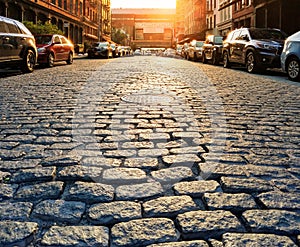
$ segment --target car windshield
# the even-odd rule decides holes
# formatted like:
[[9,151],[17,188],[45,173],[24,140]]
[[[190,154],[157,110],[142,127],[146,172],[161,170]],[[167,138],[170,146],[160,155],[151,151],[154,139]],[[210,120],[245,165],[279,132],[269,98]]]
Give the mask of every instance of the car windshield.
[[52,36],[35,36],[36,44],[51,44]]
[[93,44],[93,47],[106,47],[107,45],[107,43],[101,43],[97,42]]
[[222,44],[223,42],[223,37],[219,36],[221,37],[214,37],[214,43],[217,44]]
[[196,47],[202,47],[204,43],[203,41],[197,41],[196,43]]
[[250,34],[253,39],[263,39],[280,40],[284,40],[286,37],[283,33],[278,30],[259,29],[250,29]]

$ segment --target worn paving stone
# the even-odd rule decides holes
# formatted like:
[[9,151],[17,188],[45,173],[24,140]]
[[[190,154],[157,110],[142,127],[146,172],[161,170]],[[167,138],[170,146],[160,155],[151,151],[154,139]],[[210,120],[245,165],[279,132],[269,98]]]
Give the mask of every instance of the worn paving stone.
[[203,163],[199,163],[199,168],[201,176],[205,179],[218,179],[224,176],[235,176],[244,177],[248,176],[243,165],[231,165],[214,162],[209,162],[207,161]]
[[3,220],[21,220],[28,219],[32,209],[33,204],[29,202],[15,202],[13,203],[7,202],[3,203],[0,203],[0,219]]
[[205,193],[203,197],[204,200],[209,210],[228,210],[233,212],[237,212],[244,211],[249,209],[253,209],[258,208],[258,207],[254,199],[251,195],[242,193],[238,194],[218,193]]
[[16,191],[18,187],[18,185],[14,184],[8,184],[0,183],[0,201],[13,198],[14,194]]
[[33,211],[33,216],[41,219],[47,221],[66,223],[74,224],[78,224],[80,221],[83,214],[85,210],[85,204],[81,202],[73,202],[61,200],[46,200],[41,202],[36,205]]
[[276,209],[295,210],[299,210],[300,208],[300,200],[299,193],[285,193],[278,191],[270,191],[272,192],[268,192],[260,194],[257,197],[262,204],[267,208],[272,209]]
[[188,211],[197,210],[198,208],[197,206],[190,196],[171,196],[167,197],[162,197],[148,201],[144,202],[143,205],[143,211],[146,217],[173,217],[177,215],[178,214],[183,213]]
[[63,197],[67,200],[81,201],[89,203],[104,202],[109,202],[113,200],[114,196],[114,187],[110,185],[97,183],[92,183],[76,181],[64,195]]
[[44,166],[60,166],[58,167],[73,166],[78,165],[80,162],[80,158],[77,157],[73,155],[67,155],[60,154],[62,155],[55,155],[44,158],[42,162],[40,163]]
[[12,175],[11,180],[12,183],[20,183],[33,182],[51,181],[55,177],[56,173],[56,167],[37,167],[33,169],[26,169],[18,171]]
[[129,184],[146,182],[146,178],[147,178],[146,174],[143,170],[136,168],[111,168],[113,169],[108,169],[104,170],[103,175],[103,179],[104,183],[114,184]]
[[273,210],[253,210],[245,211],[242,215],[253,232],[260,233],[285,234],[290,234],[295,235],[300,233],[300,215],[299,213],[283,210],[277,210],[271,209]]
[[222,177],[221,180],[221,185],[224,192],[233,193],[247,193],[264,192],[271,191],[274,189],[270,182],[268,181],[256,178],[244,178],[226,177]]
[[276,246],[285,247],[294,247],[298,246],[288,237],[286,236],[281,236],[273,234],[261,234],[253,233],[255,234],[247,233],[225,233],[222,237],[222,242],[223,240],[224,247],[230,247],[251,246],[257,246],[272,247]]
[[81,160],[81,164],[82,164],[89,167],[91,166],[103,168],[107,168],[120,167],[122,163],[123,162],[119,159],[107,158],[96,156],[98,157],[85,157]]
[[20,222],[16,221],[2,220],[4,221],[0,221],[0,246],[26,246],[30,244],[34,238],[35,233],[38,231],[38,224],[34,222]]
[[28,160],[13,160],[1,161],[0,159],[0,169],[2,169],[5,171],[12,171],[20,169],[33,169],[38,166],[41,161],[38,159],[30,159]]
[[195,240],[193,241],[189,241],[173,242],[157,244],[148,245],[147,247],[209,247],[208,243],[203,240]]
[[174,184],[173,188],[175,192],[176,195],[189,195],[193,197],[201,197],[205,194],[203,193],[216,192],[222,191],[221,190],[219,183],[215,181],[206,181],[202,180],[203,181],[178,182],[180,183],[178,183]]
[[88,216],[90,220],[94,223],[100,224],[103,225],[109,225],[121,222],[129,221],[134,219],[141,218],[142,218],[142,215],[141,204],[139,203],[127,201],[114,201],[116,202],[94,204],[90,207],[88,211]]
[[42,246],[48,246],[71,247],[88,247],[86,246],[93,247],[109,247],[109,229],[105,227],[101,226],[66,226],[62,227],[58,226],[52,226],[44,235],[41,240]]
[[153,183],[145,183],[129,185],[122,185],[116,188],[116,199],[119,200],[130,200],[141,199],[145,199],[160,195],[163,191],[163,189],[160,183],[156,182],[151,182]]
[[179,237],[177,233],[173,222],[169,219],[163,218],[148,219],[138,219],[123,223],[119,223],[113,226],[111,230],[111,247],[130,247],[150,245],[150,244],[168,242],[176,241]]
[[237,218],[231,213],[227,211],[219,210],[214,211],[193,211],[177,215],[177,221],[181,231],[184,239],[189,239],[200,238],[204,239],[213,238],[218,238],[223,234],[227,232],[244,232],[245,230],[244,228]]
[[298,178],[294,179],[275,179],[271,180],[272,183],[283,192],[294,193],[300,193],[300,179],[296,179]]
[[191,179],[195,176],[194,175],[192,171],[189,167],[179,166],[175,166],[177,167],[173,167],[157,170],[159,171],[155,171],[151,172],[151,176],[157,181],[163,183],[170,183],[177,182],[183,180]]
[[64,183],[63,182],[55,181],[51,181],[53,182],[40,183],[29,185],[21,186],[17,191],[15,194],[14,198],[17,199],[27,199],[31,200],[50,199],[58,199],[60,196],[63,190]]
[[70,166],[64,167],[59,171],[57,175],[57,179],[65,181],[72,181],[76,180],[89,181],[97,180],[102,174],[103,168],[99,167],[90,166],[82,165],[77,165],[73,166]]
[[135,168],[137,168],[147,170],[154,170],[158,169],[159,165],[157,158],[145,157],[137,157],[135,158],[130,158],[126,159],[124,163],[124,167]]
[[181,154],[179,155],[167,155],[162,157],[163,162],[167,164],[168,165],[186,165],[191,167],[193,164],[203,161],[195,154]]

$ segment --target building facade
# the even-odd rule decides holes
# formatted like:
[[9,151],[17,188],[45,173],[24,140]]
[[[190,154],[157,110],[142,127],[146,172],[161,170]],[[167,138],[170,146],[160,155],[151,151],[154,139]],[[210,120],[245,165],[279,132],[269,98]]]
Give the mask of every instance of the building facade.
[[57,25],[59,29],[63,31],[65,36],[69,38],[74,44],[78,44],[91,43],[100,40],[105,40],[110,39],[111,27],[110,0],[21,0],[17,1],[11,0],[0,0],[0,15],[18,20],[22,22],[25,21],[30,21],[36,24],[40,22],[43,24],[47,22]]
[[166,48],[174,46],[175,42],[174,34],[175,18],[175,9],[124,9],[112,9],[112,26],[117,29],[119,29],[126,33],[130,41],[130,45],[133,49],[138,48],[159,48],[163,47]]

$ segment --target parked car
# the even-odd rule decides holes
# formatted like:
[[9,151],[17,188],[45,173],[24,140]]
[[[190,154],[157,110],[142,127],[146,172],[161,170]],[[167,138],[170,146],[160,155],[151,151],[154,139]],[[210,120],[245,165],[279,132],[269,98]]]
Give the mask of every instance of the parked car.
[[203,49],[204,41],[200,41],[194,40],[190,43],[188,50],[187,57],[188,60],[192,60],[197,61],[202,60]]
[[249,73],[254,73],[269,68],[280,68],[280,56],[282,52],[283,48],[283,44],[286,37],[285,33],[278,29],[258,28],[241,28],[233,31],[229,34],[224,42],[223,53],[223,63],[224,67],[229,67],[233,64],[237,64],[245,66]]
[[181,56],[183,45],[177,44],[176,49],[176,55]]
[[118,46],[116,44],[112,43],[110,44],[112,51],[112,56],[115,58],[120,56]]
[[37,62],[37,50],[34,37],[31,33],[23,24],[18,21],[8,18],[0,16],[0,68],[13,68],[17,67],[21,69],[22,72],[26,73],[33,72],[35,66]]
[[133,53],[133,55],[138,56],[142,55],[142,53],[140,49],[136,49]]
[[300,81],[300,31],[299,31],[294,34],[288,37],[285,42],[282,54],[281,55],[281,66],[283,70],[288,73],[287,74],[289,79],[295,81]]
[[202,60],[203,63],[207,63],[209,59],[214,65],[218,65],[221,60],[222,56],[223,38],[222,36],[210,35],[208,35],[202,48],[203,49]]
[[68,62],[67,63],[67,64],[71,64],[73,63],[74,51],[74,46],[71,41],[66,38],[65,36],[56,34],[46,34],[44,35],[35,35],[36,44],[38,49],[38,63],[41,65],[45,65],[49,67],[53,67],[55,62],[64,61]]
[[109,42],[95,42],[88,50],[88,56],[89,58],[100,57],[105,58],[109,58],[113,57],[113,54],[111,46]]
[[189,44],[188,43],[184,43],[181,50],[181,57],[185,58],[186,59],[187,59],[187,55],[188,49]]

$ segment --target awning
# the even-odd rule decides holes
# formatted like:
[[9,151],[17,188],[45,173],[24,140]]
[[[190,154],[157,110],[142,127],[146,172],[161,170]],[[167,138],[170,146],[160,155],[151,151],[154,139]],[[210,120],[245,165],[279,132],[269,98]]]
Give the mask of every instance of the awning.
[[98,40],[98,37],[94,35],[90,34],[86,34],[85,32],[84,36],[91,39]]

